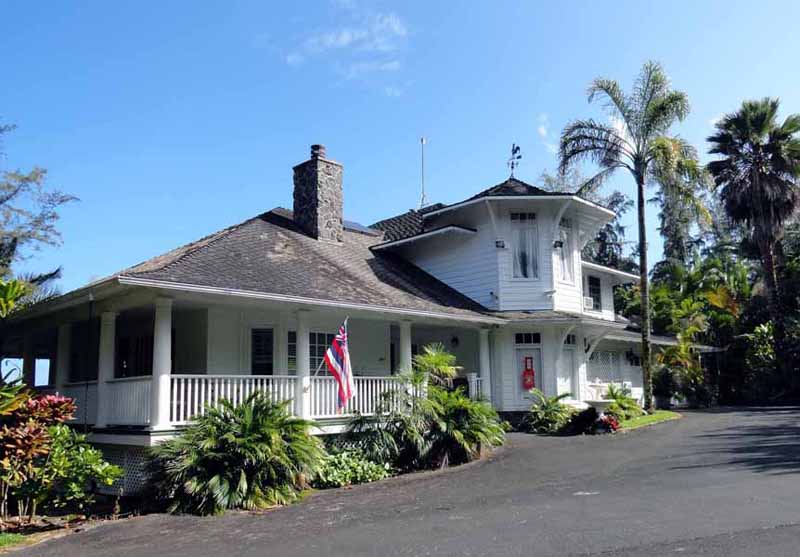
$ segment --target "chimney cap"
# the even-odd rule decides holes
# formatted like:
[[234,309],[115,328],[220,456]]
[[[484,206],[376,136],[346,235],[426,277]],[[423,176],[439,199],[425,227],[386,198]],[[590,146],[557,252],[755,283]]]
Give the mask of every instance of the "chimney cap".
[[326,158],[326,149],[324,145],[320,144],[312,144],[310,148],[311,152],[311,159],[320,158]]

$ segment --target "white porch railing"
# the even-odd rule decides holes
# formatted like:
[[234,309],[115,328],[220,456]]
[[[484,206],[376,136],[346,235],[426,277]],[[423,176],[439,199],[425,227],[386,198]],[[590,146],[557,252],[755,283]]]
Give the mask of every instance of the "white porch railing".
[[151,395],[152,375],[137,377],[119,378],[108,381],[108,395],[110,401],[108,405],[108,425],[148,425],[150,421]]
[[268,395],[271,400],[277,402],[293,399],[295,395],[295,376],[212,375],[171,375],[171,404],[170,421],[174,424],[186,424],[196,416],[204,414],[207,405],[214,407],[223,399],[227,399],[237,406],[253,393],[259,391]]
[[94,424],[96,419],[97,407],[97,386],[96,381],[81,382],[69,383],[65,386],[60,394],[67,397],[74,399],[77,409],[72,423],[81,423]]
[[343,417],[351,416],[357,413],[364,415],[371,415],[375,414],[384,398],[384,393],[396,391],[407,387],[394,378],[385,376],[354,376],[354,396],[341,413],[337,413],[337,401],[338,385],[335,379],[329,376],[311,377],[311,419]]

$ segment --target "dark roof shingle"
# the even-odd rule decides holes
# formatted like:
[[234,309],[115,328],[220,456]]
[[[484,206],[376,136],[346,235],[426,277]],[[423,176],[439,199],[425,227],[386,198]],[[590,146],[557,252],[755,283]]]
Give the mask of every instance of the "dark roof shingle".
[[468,317],[488,317],[488,310],[412,264],[391,254],[375,254],[369,248],[382,238],[345,228],[343,243],[338,244],[316,240],[303,233],[291,219],[291,212],[278,208],[123,271],[119,275],[153,279],[163,281],[315,299],[429,312]]

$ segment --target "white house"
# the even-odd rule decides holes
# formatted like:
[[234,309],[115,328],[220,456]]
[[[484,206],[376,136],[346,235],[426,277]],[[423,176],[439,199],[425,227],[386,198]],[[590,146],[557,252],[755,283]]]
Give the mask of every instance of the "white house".
[[309,159],[294,168],[294,211],[277,208],[19,313],[3,326],[2,355],[24,358],[24,375],[31,384],[38,359],[50,362],[50,389],[76,398],[79,409],[76,419],[111,458],[131,468],[140,464],[143,449],[170,435],[219,398],[241,399],[254,390],[266,391],[276,399],[291,399],[296,414],[318,420],[322,432],[341,428],[342,416],[335,413],[334,381],[323,371],[314,375],[337,327],[349,316],[350,348],[358,391],[349,411],[373,412],[382,391],[393,387],[392,374],[410,366],[413,353],[426,343],[441,342],[458,357],[464,382],[474,396],[479,392],[501,412],[525,411],[532,403],[521,381],[524,368],[533,368],[535,385],[548,394],[569,393],[573,402],[596,398],[595,383],[627,382],[640,397],[639,337],[613,309],[613,286],[637,280],[637,276],[581,260],[581,249],[614,215],[610,210],[572,194],[547,192],[512,177],[465,200],[408,211],[366,227],[343,219],[342,165],[327,158],[323,146],[314,145]]

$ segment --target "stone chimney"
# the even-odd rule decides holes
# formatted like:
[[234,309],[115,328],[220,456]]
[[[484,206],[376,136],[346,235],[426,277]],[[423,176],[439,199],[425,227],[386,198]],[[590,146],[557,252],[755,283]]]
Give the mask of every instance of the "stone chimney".
[[343,238],[343,195],[342,180],[343,168],[341,164],[326,158],[325,146],[316,144],[311,146],[311,158],[293,168],[294,192],[294,203],[293,208],[294,220],[307,234],[316,239],[334,242],[341,242]]

